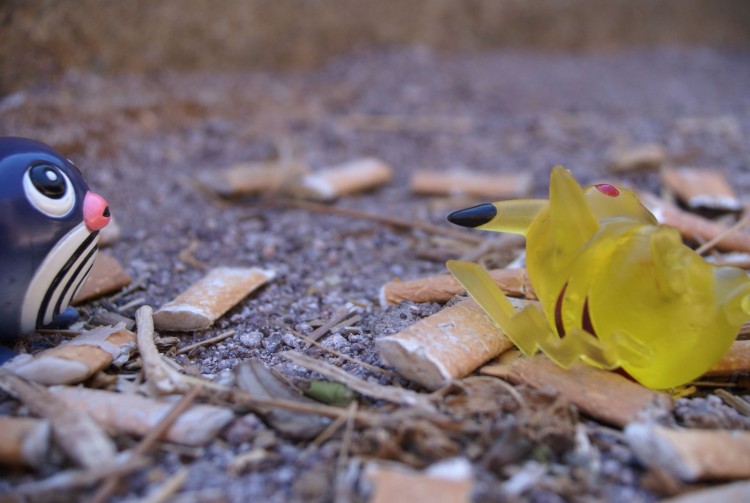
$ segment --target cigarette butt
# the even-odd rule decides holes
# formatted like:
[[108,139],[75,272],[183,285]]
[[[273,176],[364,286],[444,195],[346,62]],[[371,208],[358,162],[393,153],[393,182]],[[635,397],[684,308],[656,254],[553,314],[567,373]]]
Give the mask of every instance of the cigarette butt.
[[294,179],[309,171],[308,165],[294,161],[285,162],[279,161],[272,162],[239,163],[218,171],[206,171],[198,174],[198,182],[203,186],[223,197],[230,197],[246,195],[258,195],[279,192],[283,187]]
[[423,472],[416,472],[400,465],[390,464],[367,465],[366,477],[373,487],[373,493],[370,499],[370,503],[388,503],[402,501],[428,501],[432,503],[459,503],[471,501],[471,494],[473,487],[470,464],[464,458],[454,458],[433,465]]
[[509,173],[483,174],[465,170],[456,170],[444,172],[427,170],[417,170],[411,178],[411,189],[413,193],[421,195],[467,195],[490,198],[494,200],[517,197],[528,195],[532,186],[532,178],[530,173]]
[[[685,239],[694,240],[696,237],[704,241],[708,241],[729,230],[729,226],[702,217],[682,210],[675,206],[651,194],[645,193],[640,193],[640,198],[643,203],[654,215],[660,223],[674,227],[680,232]],[[750,235],[741,230],[729,233],[717,242],[716,247],[724,251],[750,251]]]
[[49,421],[29,418],[19,418],[4,416],[0,416],[0,464],[15,467],[27,467],[38,468],[43,465],[48,451],[50,439],[50,426]]
[[743,207],[736,194],[729,184],[724,174],[719,170],[713,169],[682,167],[672,167],[661,170],[661,179],[663,184],[672,191],[691,208],[695,209],[702,208],[725,211],[741,211]]
[[393,176],[392,168],[380,160],[372,158],[361,158],[304,176],[298,185],[291,190],[299,197],[325,201],[333,200],[341,196],[365,191],[373,189],[390,181]]
[[[49,389],[55,396],[68,406],[87,413],[98,423],[109,430],[143,437],[160,422],[173,406],[174,402],[147,398],[137,395],[84,388],[80,387],[54,386]],[[214,439],[220,430],[234,418],[233,412],[228,408],[200,404],[192,406],[178,418],[164,434],[163,439],[169,442],[190,446],[202,446]]]
[[[382,287],[380,295],[381,305],[385,306],[399,303],[405,301],[410,301],[419,303],[432,302],[446,302],[454,296],[466,292],[452,275],[445,274],[407,281],[391,281]],[[536,296],[525,269],[495,269],[488,272],[496,284],[509,296],[535,300]]]
[[675,430],[652,424],[635,423],[625,428],[625,439],[643,463],[660,468],[687,482],[712,479],[736,479],[750,477],[750,432],[722,430]]
[[376,341],[376,345],[383,359],[398,370],[401,375],[422,385],[429,389],[436,389],[448,384],[452,380],[466,376],[488,360],[513,347],[513,343],[505,337],[473,299],[467,299],[422,320],[396,334],[384,337]]
[[517,352],[509,352],[502,356],[499,362],[490,364],[479,369],[482,374],[492,375],[517,384],[525,384],[536,388],[547,387],[554,389],[565,399],[590,416],[619,427],[623,427],[651,409],[669,411],[673,406],[671,398],[666,394],[648,389],[616,373],[606,371],[581,363],[576,363],[569,369],[563,369],[542,355],[523,357]]
[[168,331],[185,331],[200,330],[210,327],[213,322],[250,293],[264,284],[276,275],[273,271],[256,268],[237,268],[221,267],[213,269],[177,297],[160,308],[153,316],[154,322],[157,329]]
[[93,299],[115,292],[130,284],[132,280],[131,276],[124,270],[117,259],[110,255],[102,253],[98,253],[89,276],[81,289],[75,296],[72,302],[73,305],[81,304]]
[[30,382],[3,369],[0,373],[0,387],[23,403],[31,413],[49,421],[55,443],[78,465],[87,468],[96,468],[114,461],[117,454],[117,448],[114,442],[106,433],[97,422],[79,408],[69,407],[45,387]]
[[610,157],[608,169],[613,172],[619,173],[642,170],[656,170],[660,168],[666,160],[666,151],[661,145],[655,144],[643,144],[626,148],[616,149]]
[[722,357],[705,375],[710,376],[728,376],[737,373],[750,371],[750,341],[746,340],[733,342],[729,349]]
[[43,351],[33,356],[25,354],[18,356],[5,364],[4,368],[25,379],[47,385],[80,383],[115,362],[125,363],[136,346],[136,335],[118,325],[118,327],[100,327],[86,332],[56,347]]
[[705,503],[728,502],[737,503],[750,501],[750,481],[742,481],[725,484],[704,489],[695,490],[688,493],[671,498],[662,500],[662,503]]

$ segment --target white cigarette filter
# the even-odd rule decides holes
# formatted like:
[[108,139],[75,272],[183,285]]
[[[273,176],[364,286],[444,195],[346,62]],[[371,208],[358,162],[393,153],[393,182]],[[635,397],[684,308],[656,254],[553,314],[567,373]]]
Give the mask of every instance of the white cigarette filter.
[[153,316],[155,326],[158,330],[171,331],[189,331],[206,329],[212,325],[214,321],[252,292],[276,276],[273,271],[257,268],[242,268],[220,267],[211,270],[202,278],[172,300],[161,307]]

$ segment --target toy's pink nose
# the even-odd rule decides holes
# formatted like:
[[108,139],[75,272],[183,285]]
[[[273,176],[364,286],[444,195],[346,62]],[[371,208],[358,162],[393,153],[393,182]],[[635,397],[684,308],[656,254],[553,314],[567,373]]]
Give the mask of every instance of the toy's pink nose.
[[92,232],[100,230],[108,224],[110,220],[110,213],[107,201],[101,196],[90,191],[86,193],[83,204],[83,211],[84,221],[88,230]]

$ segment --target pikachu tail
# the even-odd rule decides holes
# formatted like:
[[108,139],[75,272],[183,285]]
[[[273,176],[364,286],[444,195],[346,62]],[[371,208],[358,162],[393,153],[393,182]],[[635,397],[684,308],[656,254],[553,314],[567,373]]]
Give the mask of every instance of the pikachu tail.
[[446,263],[447,268],[501,330],[523,353],[530,356],[541,350],[556,363],[562,367],[568,368],[580,358],[597,367],[611,369],[619,367],[619,360],[613,350],[604,346],[600,340],[582,329],[572,329],[562,339],[552,332],[539,306],[531,305],[518,312],[481,265],[469,262],[452,260]]

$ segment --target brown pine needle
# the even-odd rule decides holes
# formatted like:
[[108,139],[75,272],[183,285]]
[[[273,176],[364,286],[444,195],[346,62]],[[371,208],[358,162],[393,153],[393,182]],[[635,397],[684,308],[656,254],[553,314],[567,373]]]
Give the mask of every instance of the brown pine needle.
[[305,341],[310,345],[313,345],[336,356],[356,364],[373,371],[392,377],[401,377],[396,373],[374,365],[369,364],[340,352],[332,348],[327,347],[294,329],[286,324],[282,325],[297,337]]
[[195,343],[182,348],[177,351],[176,354],[182,354],[187,353],[192,350],[202,346],[209,345],[222,341],[236,334],[236,330],[232,329],[210,338]]
[[316,341],[326,334],[329,331],[347,318],[350,313],[350,309],[345,306],[336,310],[328,321],[313,331],[308,337],[312,341]]

